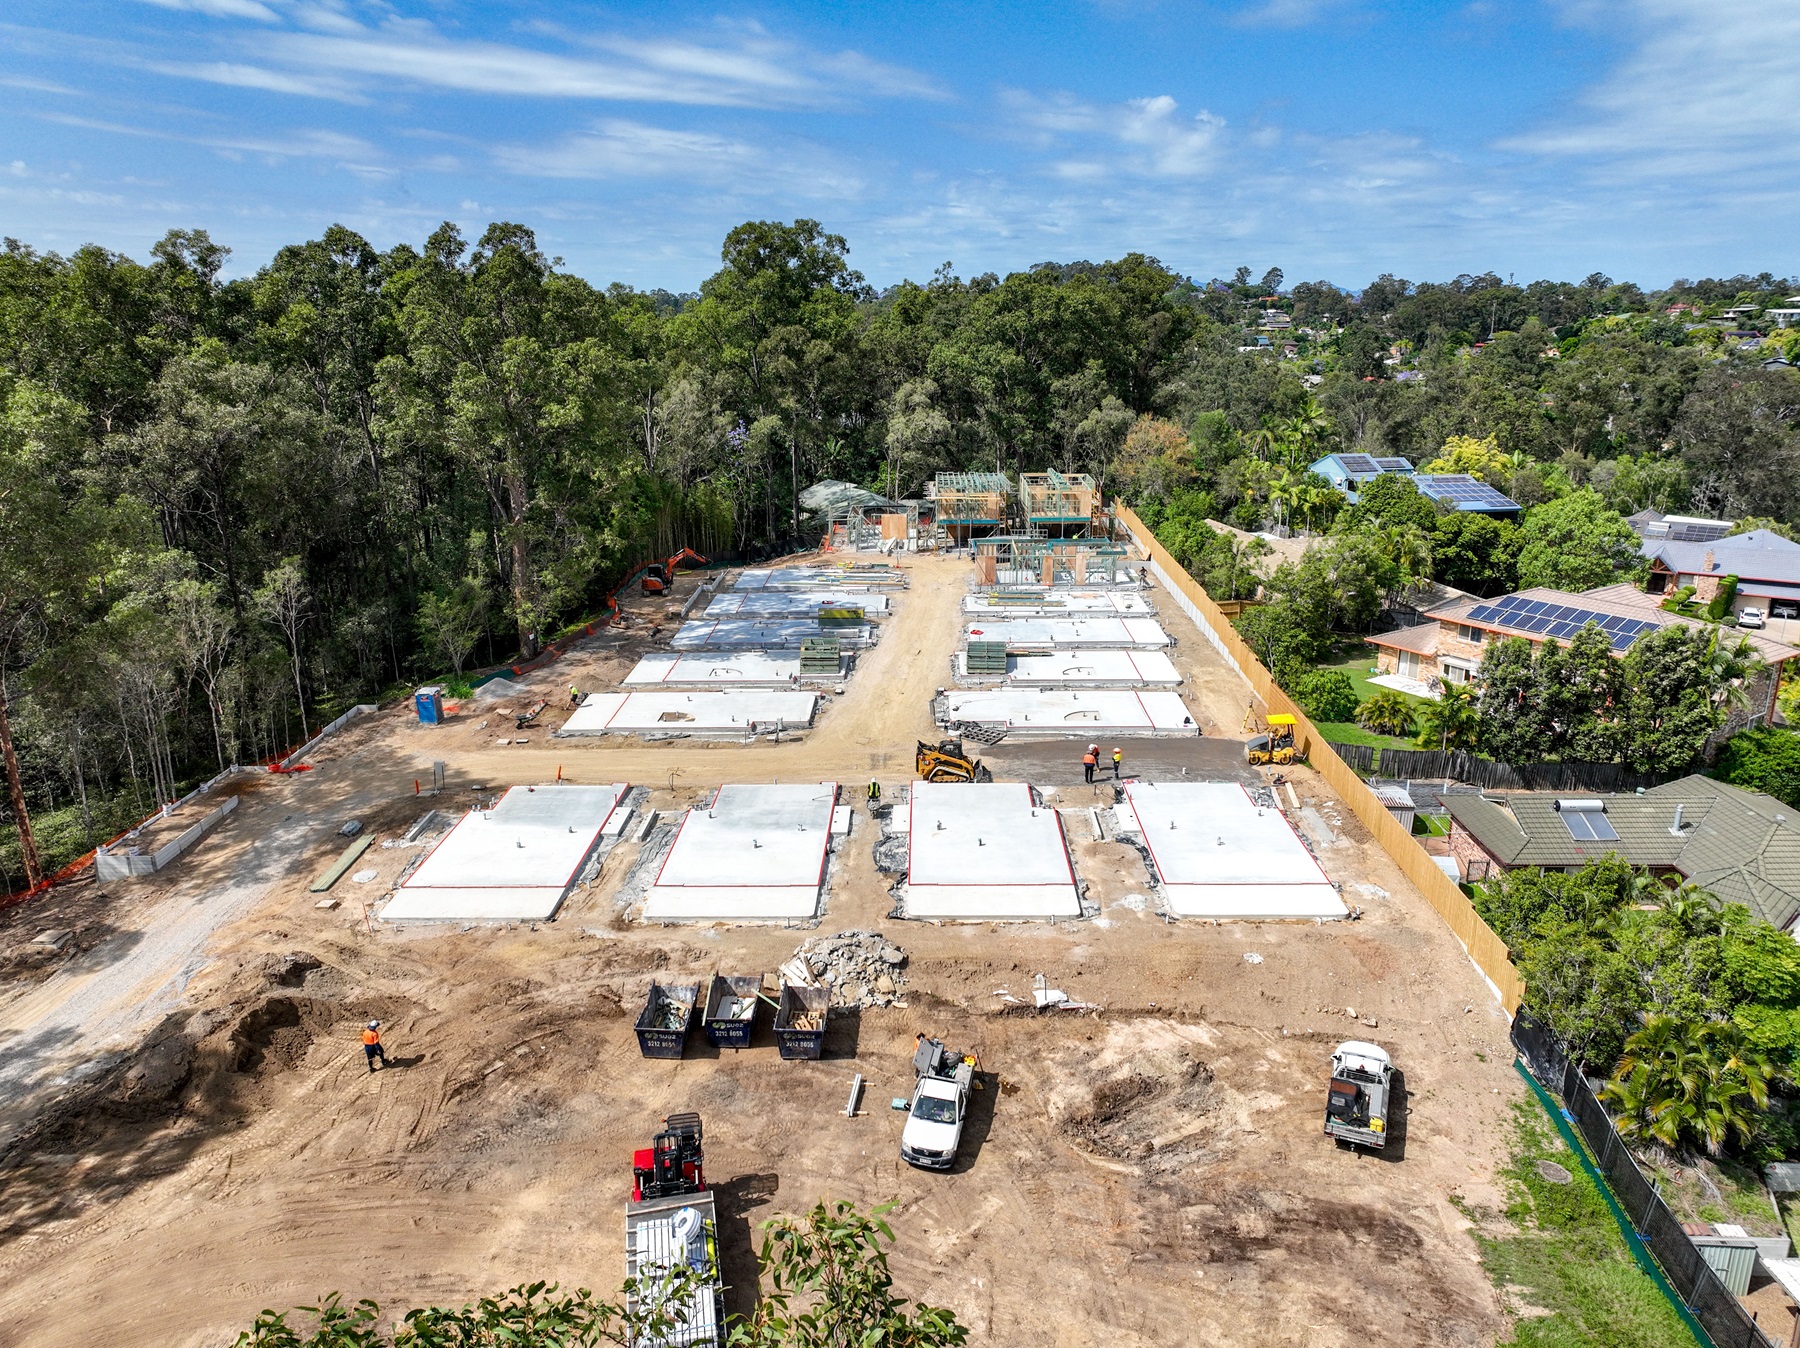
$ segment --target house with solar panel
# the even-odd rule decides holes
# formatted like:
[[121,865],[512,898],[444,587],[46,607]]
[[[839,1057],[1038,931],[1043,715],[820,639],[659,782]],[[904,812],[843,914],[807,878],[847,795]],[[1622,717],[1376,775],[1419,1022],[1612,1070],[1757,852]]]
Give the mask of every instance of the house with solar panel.
[[[1540,587],[1493,599],[1471,598],[1431,610],[1420,624],[1370,636],[1382,674],[1374,680],[1421,696],[1435,696],[1442,685],[1475,683],[1486,648],[1497,640],[1520,636],[1536,645],[1550,639],[1565,644],[1591,622],[1608,636],[1614,656],[1623,656],[1643,635],[1673,625],[1711,628],[1709,624],[1662,610],[1658,599],[1624,583],[1576,593]],[[1750,721],[1762,721],[1774,714],[1776,694],[1786,662],[1800,656],[1800,650],[1760,633],[1737,630],[1752,642],[1765,665],[1748,687]],[[1724,730],[1740,727],[1746,715],[1738,712]]]
[[1395,473],[1408,476],[1414,476],[1413,463],[1402,457],[1379,457],[1357,453],[1333,453],[1325,456],[1312,464],[1309,470],[1323,477],[1342,493],[1352,505],[1357,501],[1357,487],[1385,473]]
[[1694,774],[1632,795],[1560,796],[1554,793],[1452,793],[1441,798],[1453,821],[1447,843],[1464,882],[1480,882],[1496,872],[1527,867],[1571,872],[1609,853],[1671,881],[1692,880],[1726,902],[1742,904],[1764,923],[1794,933],[1800,920],[1800,816],[1778,799]]
[[1758,609],[1763,617],[1781,620],[1800,619],[1800,545],[1768,530],[1754,530],[1741,535],[1696,541],[1645,537],[1640,549],[1652,564],[1646,586],[1652,594],[1672,593],[1685,586],[1694,586],[1694,600],[1704,603],[1714,600],[1728,576],[1736,578],[1730,609],[1739,614],[1747,607]]
[[1311,471],[1323,477],[1341,492],[1352,505],[1358,501],[1358,488],[1377,477],[1390,473],[1408,477],[1423,495],[1451,510],[1482,513],[1504,518],[1515,518],[1522,514],[1522,507],[1488,484],[1466,474],[1425,474],[1417,472],[1406,458],[1378,456],[1356,453],[1334,453],[1323,457],[1311,465]]

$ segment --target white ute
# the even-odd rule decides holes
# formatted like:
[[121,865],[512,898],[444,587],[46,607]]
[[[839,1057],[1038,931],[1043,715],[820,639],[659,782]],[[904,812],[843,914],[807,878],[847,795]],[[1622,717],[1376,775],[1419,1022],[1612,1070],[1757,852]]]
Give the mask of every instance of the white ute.
[[975,1066],[975,1057],[950,1051],[941,1041],[919,1035],[913,1062],[916,1081],[900,1143],[901,1158],[915,1167],[947,1171],[953,1166],[962,1133]]

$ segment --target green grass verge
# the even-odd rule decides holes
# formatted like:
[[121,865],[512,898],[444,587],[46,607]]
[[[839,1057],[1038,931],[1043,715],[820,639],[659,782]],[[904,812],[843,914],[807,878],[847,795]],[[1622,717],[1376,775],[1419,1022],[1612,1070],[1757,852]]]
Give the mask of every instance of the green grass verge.
[[[1506,1217],[1515,1230],[1508,1236],[1477,1235],[1483,1265],[1496,1286],[1505,1289],[1516,1318],[1510,1343],[1525,1348],[1695,1348],[1696,1339],[1648,1275],[1637,1267],[1601,1194],[1534,1099],[1514,1101],[1511,1158],[1501,1175],[1507,1196]],[[1553,1162],[1572,1174],[1570,1183],[1558,1184],[1544,1178],[1536,1167],[1540,1160]]]
[[[1391,691],[1371,682],[1371,671],[1376,668],[1378,651],[1374,646],[1364,643],[1352,647],[1333,660],[1320,663],[1317,667],[1321,669],[1341,669],[1349,676],[1359,699],[1365,699],[1380,691]],[[1430,700],[1402,693],[1410,701],[1422,705]]]
[[1320,722],[1315,725],[1325,739],[1334,743],[1368,745],[1380,748],[1412,749],[1416,747],[1413,741],[1375,733],[1366,730],[1353,722]]

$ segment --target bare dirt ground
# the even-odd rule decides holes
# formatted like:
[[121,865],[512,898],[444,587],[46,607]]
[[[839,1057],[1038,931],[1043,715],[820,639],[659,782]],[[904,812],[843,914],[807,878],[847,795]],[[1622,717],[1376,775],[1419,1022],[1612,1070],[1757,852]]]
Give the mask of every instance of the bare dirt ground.
[[[227,1345],[262,1307],[305,1304],[336,1288],[392,1308],[465,1299],[538,1277],[607,1290],[622,1277],[621,1227],[631,1156],[671,1109],[698,1108],[707,1122],[708,1175],[720,1186],[731,1305],[754,1297],[754,1223],[825,1197],[897,1202],[895,1276],[907,1294],[954,1308],[985,1344],[1492,1344],[1508,1324],[1454,1199],[1489,1208],[1514,1078],[1503,1016],[1450,933],[1312,773],[1293,769],[1303,828],[1363,919],[1345,924],[1164,924],[1137,852],[1072,827],[1069,841],[1102,915],[1079,923],[945,926],[892,921],[865,814],[835,862],[823,931],[875,927],[908,951],[904,1007],[837,1017],[821,1063],[780,1062],[768,1041],[737,1055],[695,1045],[680,1063],[640,1059],[630,1021],[653,975],[772,971],[810,933],[770,927],[643,928],[619,915],[631,844],[550,925],[506,928],[388,928],[364,921],[362,897],[384,894],[417,849],[386,847],[425,809],[466,804],[468,787],[567,778],[647,784],[664,810],[719,782],[801,778],[904,783],[954,645],[967,565],[922,558],[874,649],[810,733],[777,746],[547,739],[499,748],[475,711],[435,732],[394,711],[349,727],[301,778],[263,782],[216,834],[164,875],[99,893],[87,884],[0,917],[0,949],[17,951],[50,925],[89,932],[65,951],[0,966],[0,1063],[11,1143],[0,1171],[0,1345]],[[911,1038],[922,1029],[979,1053],[985,1081],[957,1171],[931,1176],[900,1164],[891,1098],[908,1093]],[[1405,1072],[1409,1107],[1394,1146],[1378,1159],[1337,1150],[1318,1133],[1327,1055],[1348,1036],[1386,1043]],[[1178,610],[1160,605],[1207,732],[1237,733],[1246,694]],[[645,622],[527,678],[537,697],[618,677],[650,642]],[[334,828],[353,814],[378,835],[329,911],[306,888],[343,845]],[[1159,769],[1165,745],[1138,740],[1132,768],[1245,775],[1234,746],[1200,740]],[[1102,1011],[1036,1014],[993,995],[1028,993],[1035,973]],[[366,1073],[356,1031],[372,1015],[387,1025],[391,1070]],[[1043,786],[1074,779],[1034,748],[1016,766]],[[415,797],[435,758],[450,765],[445,797]],[[854,1072],[869,1082],[857,1118],[842,1112]]]

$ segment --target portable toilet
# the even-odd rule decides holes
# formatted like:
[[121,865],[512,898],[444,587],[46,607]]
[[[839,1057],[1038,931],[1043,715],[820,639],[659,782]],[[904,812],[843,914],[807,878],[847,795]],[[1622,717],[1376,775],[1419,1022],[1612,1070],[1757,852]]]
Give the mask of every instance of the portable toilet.
[[442,688],[434,685],[420,688],[416,691],[415,698],[418,719],[421,724],[430,725],[440,724],[444,720],[442,697]]

